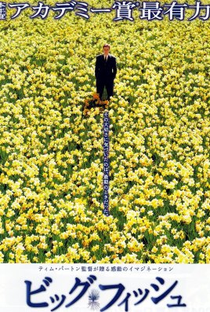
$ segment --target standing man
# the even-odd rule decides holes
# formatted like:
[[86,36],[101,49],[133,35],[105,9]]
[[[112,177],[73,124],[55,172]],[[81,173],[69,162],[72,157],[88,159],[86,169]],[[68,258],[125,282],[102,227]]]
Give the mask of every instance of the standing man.
[[110,45],[108,44],[104,44],[103,49],[104,53],[96,56],[95,72],[96,82],[97,92],[98,94],[99,92],[100,100],[102,100],[102,96],[105,85],[107,92],[108,96],[108,100],[110,100],[110,96],[113,96],[114,79],[115,79],[117,71],[116,61],[116,57],[112,56],[114,55],[109,54],[110,49]]

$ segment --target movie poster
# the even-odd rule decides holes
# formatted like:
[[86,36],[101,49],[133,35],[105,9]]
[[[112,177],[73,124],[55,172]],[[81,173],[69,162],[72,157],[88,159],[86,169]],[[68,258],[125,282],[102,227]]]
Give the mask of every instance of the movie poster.
[[210,5],[205,1],[175,1],[169,2],[147,1],[100,1],[96,0],[60,2],[51,0],[30,2],[0,2],[0,266],[0,311],[12,312],[85,310],[134,312],[140,309],[151,311],[210,312],[210,300],[206,293],[209,289],[210,237],[210,61],[209,27]]

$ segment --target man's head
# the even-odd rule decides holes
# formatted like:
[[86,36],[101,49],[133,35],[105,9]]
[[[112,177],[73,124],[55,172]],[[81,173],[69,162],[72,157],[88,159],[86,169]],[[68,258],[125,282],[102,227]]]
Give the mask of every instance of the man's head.
[[104,44],[103,47],[104,55],[108,55],[108,54],[110,50],[110,45],[108,44]]

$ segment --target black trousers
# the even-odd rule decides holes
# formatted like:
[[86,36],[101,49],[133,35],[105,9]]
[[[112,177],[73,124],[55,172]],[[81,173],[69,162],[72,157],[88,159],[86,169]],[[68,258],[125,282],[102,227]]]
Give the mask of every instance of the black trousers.
[[102,100],[102,96],[104,88],[105,87],[106,87],[108,98],[108,100],[110,100],[110,96],[114,96],[113,95],[114,82],[112,78],[110,79],[104,78],[106,79],[97,79],[96,81],[97,93],[99,93],[100,99],[101,100]]

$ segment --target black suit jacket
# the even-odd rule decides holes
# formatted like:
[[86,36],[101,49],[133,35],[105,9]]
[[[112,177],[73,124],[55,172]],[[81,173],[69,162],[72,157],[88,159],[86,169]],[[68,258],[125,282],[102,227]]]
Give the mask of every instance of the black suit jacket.
[[96,79],[101,80],[114,80],[116,76],[117,70],[116,59],[117,58],[110,54],[108,54],[108,59],[106,62],[104,59],[104,54],[99,54],[101,55],[96,56],[95,71],[95,75]]

